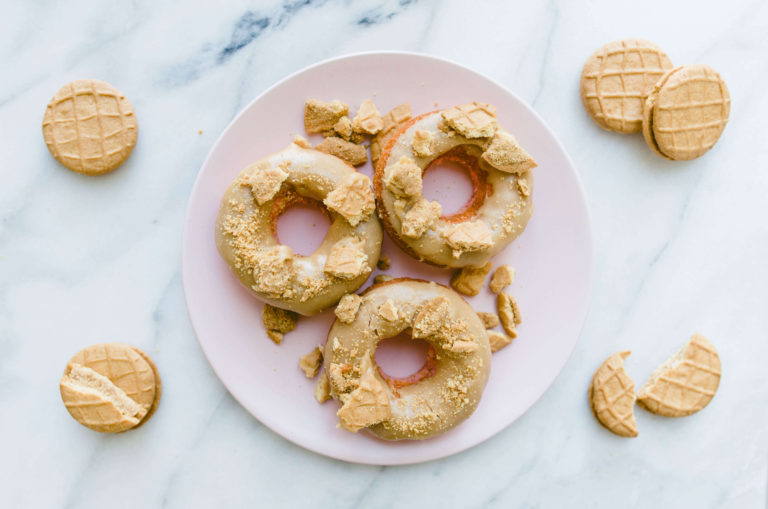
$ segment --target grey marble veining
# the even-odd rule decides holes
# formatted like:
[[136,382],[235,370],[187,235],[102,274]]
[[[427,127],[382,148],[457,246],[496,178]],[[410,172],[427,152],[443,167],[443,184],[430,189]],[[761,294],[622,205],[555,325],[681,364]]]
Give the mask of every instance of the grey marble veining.
[[[768,3],[749,1],[710,3],[648,0],[640,7],[604,0],[594,2],[276,1],[252,2],[24,2],[0,1],[0,450],[0,489],[4,507],[363,507],[765,507],[768,472],[768,377],[764,376],[768,352],[768,145],[764,142],[768,100],[763,84],[768,78]],[[597,269],[591,310],[577,349],[554,385],[528,413],[493,439],[454,457],[404,468],[350,465],[310,453],[273,434],[241,408],[219,383],[197,345],[184,306],[179,266],[181,228],[189,193],[204,158],[220,132],[244,105],[280,78],[319,60],[352,52],[380,49],[420,51],[454,60],[493,77],[534,106],[566,146],[584,180],[594,225]],[[638,35],[662,45],[676,64],[705,62],[722,72],[733,99],[730,123],[717,147],[700,160],[674,163],[662,160],[648,150],[641,137],[604,133],[584,114],[578,95],[578,77],[585,58],[604,41]],[[613,436],[594,423],[584,396],[591,372],[611,352],[632,348],[627,367],[638,382],[696,329],[710,337],[720,350],[724,368],[721,390],[709,408],[692,418],[668,420],[637,410],[640,437],[631,441]],[[61,405],[56,384],[67,358],[85,344],[107,340],[127,341],[148,350],[162,370],[165,398],[149,425],[119,436],[101,436],[75,424]],[[100,77],[118,86],[133,102],[140,125],[139,143],[125,167],[95,180],[63,170],[47,153],[39,127],[46,102],[64,82],[81,77]]]

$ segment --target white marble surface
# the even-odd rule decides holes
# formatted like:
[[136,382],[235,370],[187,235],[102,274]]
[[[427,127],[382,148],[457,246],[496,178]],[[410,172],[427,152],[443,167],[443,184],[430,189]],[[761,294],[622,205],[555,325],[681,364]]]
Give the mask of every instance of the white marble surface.
[[[0,3],[0,421],[0,490],[3,507],[279,507],[762,507],[766,506],[768,397],[768,190],[765,81],[768,77],[768,3],[645,1],[641,7],[615,2],[489,2],[470,10],[468,2],[202,2],[26,2],[6,0]],[[452,59],[491,76],[523,97],[546,119],[574,158],[587,190],[596,239],[596,276],[591,310],[579,344],[562,374],[533,409],[498,436],[463,454],[422,465],[382,468],[345,464],[304,451],[267,430],[231,398],[207,365],[188,321],[180,281],[180,235],[188,194],[207,151],[236,112],[272,83],[309,64],[344,53],[377,49],[414,50]],[[730,123],[716,148],[698,161],[673,163],[661,160],[646,148],[641,136],[614,135],[599,130],[584,113],[578,95],[578,78],[584,59],[605,41],[628,36],[644,36],[665,48],[675,63],[708,63],[726,78],[733,100]],[[584,397],[591,372],[610,352],[632,348],[628,369],[638,382],[696,329],[710,337],[720,350],[725,370],[719,394],[705,411],[688,419],[668,420],[637,410],[640,437],[632,440],[617,438],[596,425]],[[106,340],[125,341],[148,350],[163,374],[164,397],[159,411],[144,428],[118,436],[102,436],[73,423],[60,402],[56,383],[67,359],[83,345]],[[133,101],[140,124],[139,144],[126,166],[107,176],[87,179],[64,170],[48,155],[39,128],[46,101],[64,82],[81,77],[97,77],[115,84]]]

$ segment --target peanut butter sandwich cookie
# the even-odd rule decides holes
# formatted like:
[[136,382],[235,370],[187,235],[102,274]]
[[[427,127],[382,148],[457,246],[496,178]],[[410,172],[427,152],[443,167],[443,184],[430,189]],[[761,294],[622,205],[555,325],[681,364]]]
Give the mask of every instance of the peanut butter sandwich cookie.
[[125,96],[111,85],[103,81],[93,80],[76,80],[63,86],[48,103],[42,124],[43,136],[50,152],[60,163],[70,170],[87,175],[98,175],[110,172],[122,164],[132,152],[137,140],[138,127],[132,106]]
[[157,408],[161,395],[161,380],[156,367],[150,358],[139,349],[120,343],[105,343],[86,347],[71,358],[60,381],[61,398],[72,417],[85,426],[100,432],[121,432],[139,427],[150,418]]
[[630,354],[629,350],[612,354],[596,371],[589,387],[589,397],[592,410],[597,420],[608,430],[618,435],[626,437],[636,437],[638,433],[633,412],[635,400],[634,383],[624,369],[624,361]]
[[583,68],[580,85],[582,102],[590,117],[603,129],[624,133],[632,133],[641,131],[643,115],[643,103],[657,81],[664,73],[673,67],[669,58],[657,45],[641,39],[625,39],[611,42],[603,46],[590,56]]

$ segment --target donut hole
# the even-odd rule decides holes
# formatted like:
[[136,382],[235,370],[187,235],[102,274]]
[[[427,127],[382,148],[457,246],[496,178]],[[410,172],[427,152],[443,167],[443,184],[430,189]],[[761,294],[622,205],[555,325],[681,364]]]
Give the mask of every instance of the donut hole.
[[473,184],[467,167],[457,161],[442,158],[438,158],[426,168],[423,178],[423,196],[430,201],[437,201],[442,206],[443,216],[447,216],[455,214],[462,210],[469,202],[473,193]]
[[318,202],[304,198],[300,200],[295,200],[280,211],[276,221],[275,238],[281,244],[289,246],[295,253],[306,256],[311,254],[320,247],[330,227],[330,220],[326,211]]
[[[375,359],[381,374],[385,379],[397,381],[407,381],[414,383],[419,380],[414,379],[409,381],[408,379],[424,373],[420,373],[427,367],[434,355],[434,348],[423,339],[413,339],[409,329],[397,335],[380,341],[377,346],[375,353]],[[426,378],[422,376],[418,378]]]

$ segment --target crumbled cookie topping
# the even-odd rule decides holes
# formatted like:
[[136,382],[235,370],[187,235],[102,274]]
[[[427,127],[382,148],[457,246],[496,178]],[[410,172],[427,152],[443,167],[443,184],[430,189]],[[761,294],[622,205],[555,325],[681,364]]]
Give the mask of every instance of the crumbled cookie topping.
[[353,133],[352,122],[349,117],[343,116],[333,127],[333,131],[345,140],[349,141]]
[[482,312],[477,312],[478,317],[481,319],[485,328],[488,329],[495,327],[499,325],[499,318],[497,314],[489,312],[484,312],[480,311]]
[[505,334],[495,331],[489,330],[487,332],[492,353],[500,350],[508,345],[512,342],[512,337],[508,336]]
[[414,318],[412,325],[412,336],[415,338],[426,338],[438,334],[449,320],[450,306],[448,299],[442,296],[438,296],[424,303]]
[[483,286],[487,275],[490,271],[492,267],[492,263],[490,261],[480,267],[473,267],[469,266],[461,268],[455,271],[450,281],[450,285],[458,292],[464,295],[470,296],[474,296],[479,293]]
[[456,353],[469,353],[477,350],[478,346],[472,335],[468,333],[468,325],[462,318],[451,322],[437,335],[443,339],[443,345],[446,350]]
[[254,266],[253,270],[254,290],[273,297],[291,298],[294,293],[292,286],[295,276],[295,269],[293,263],[293,252],[289,246],[279,245],[257,252],[253,257]]
[[298,319],[297,313],[272,306],[265,303],[262,313],[262,322],[267,332],[268,337],[273,340],[276,344],[280,344],[283,338],[284,334],[294,330]]
[[331,398],[330,384],[327,373],[323,371],[315,387],[314,392],[315,399],[320,403],[323,403]]
[[398,311],[392,299],[387,299],[384,304],[381,305],[378,310],[378,313],[381,318],[389,322],[397,322],[398,318],[399,318]]
[[337,413],[340,427],[349,431],[356,432],[361,429],[378,423],[391,417],[391,409],[388,395],[385,386],[376,375],[371,358],[365,357],[361,369],[362,373],[358,386],[351,393]]
[[337,122],[349,112],[349,106],[336,99],[329,103],[324,102],[313,99],[308,99],[305,105],[304,122],[306,133],[320,133],[332,129]]
[[328,255],[324,268],[324,273],[343,279],[353,279],[370,270],[367,264],[368,257],[364,249],[365,242],[361,239],[357,239],[351,236],[347,236],[336,242]]
[[517,186],[521,196],[525,198],[529,197],[531,192],[530,187],[528,183],[525,179],[521,178],[517,178]]
[[448,226],[443,230],[442,235],[453,252],[453,256],[457,258],[464,252],[468,252],[480,250],[488,248],[492,245],[492,236],[490,230],[484,221],[480,220],[475,220]]
[[367,162],[367,153],[364,146],[347,141],[342,138],[334,137],[328,137],[315,147],[316,150],[335,156],[347,162],[353,166],[359,166]]
[[513,338],[517,337],[516,325],[521,324],[521,317],[517,301],[512,297],[505,293],[499,293],[497,300],[497,308],[502,326],[507,334]]
[[346,392],[356,386],[355,380],[350,376],[352,373],[352,366],[349,364],[343,364],[331,363],[328,367],[328,375],[331,386],[333,390],[340,394]]
[[458,133],[468,138],[481,138],[494,136],[497,127],[496,118],[496,110],[494,106],[487,104],[474,101],[474,102],[456,106],[442,111],[441,114],[447,125]]
[[307,139],[299,135],[295,135],[293,143],[298,146],[302,148],[308,149],[312,149],[312,145],[311,144]]
[[491,278],[489,286],[490,290],[494,293],[498,293],[508,286],[512,284],[515,276],[515,270],[509,265],[503,265],[495,270]]
[[319,346],[317,347],[309,353],[301,357],[299,363],[300,368],[308,378],[314,378],[319,372],[322,366],[323,360],[323,353]]
[[335,314],[342,323],[351,324],[355,319],[361,303],[362,299],[359,295],[352,293],[343,296],[339,302],[335,309]]
[[250,187],[253,196],[259,205],[262,205],[268,201],[272,200],[279,190],[283,182],[288,178],[289,174],[278,167],[268,167],[264,168],[260,168],[253,172],[247,179],[247,183]]
[[383,128],[376,137],[372,140],[371,147],[371,158],[375,164],[380,156],[382,151],[389,140],[404,123],[411,119],[411,111],[409,103],[404,103],[395,107],[383,117]]
[[519,174],[538,166],[528,153],[522,148],[511,134],[504,132],[497,132],[489,146],[482,155],[482,159],[492,166],[500,171]]
[[388,270],[391,266],[391,261],[388,255],[385,254],[381,254],[380,258],[377,263],[377,267],[381,270]]
[[374,284],[379,284],[392,280],[393,278],[392,276],[385,274],[380,274],[374,277]]
[[347,219],[351,226],[355,226],[370,216],[375,209],[375,205],[374,198],[370,183],[370,179],[366,176],[357,172],[353,172],[343,178],[327,196],[323,202],[328,208],[337,212]]
[[367,134],[374,135],[380,132],[383,127],[383,119],[378,110],[372,101],[369,99],[363,102],[360,107],[352,122],[352,126],[354,131]]
[[412,151],[415,156],[420,157],[428,157],[434,154],[434,143],[435,141],[434,136],[431,132],[423,130],[415,130],[412,140]]
[[421,168],[417,165],[413,159],[403,156],[397,163],[386,166],[384,173],[384,183],[388,190],[397,197],[412,198],[421,195],[423,185]]

